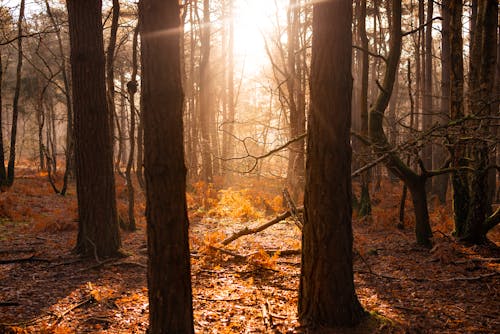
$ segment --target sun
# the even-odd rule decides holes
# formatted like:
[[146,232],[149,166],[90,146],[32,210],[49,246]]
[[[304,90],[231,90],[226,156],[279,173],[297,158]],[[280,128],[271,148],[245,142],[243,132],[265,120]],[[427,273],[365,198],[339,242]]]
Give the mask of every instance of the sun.
[[276,15],[277,9],[274,1],[264,0],[236,0],[234,4],[234,54],[236,62],[243,68],[244,76],[258,76],[263,67],[270,63],[265,48],[265,36],[269,36],[272,32],[273,28],[273,20],[276,20]]

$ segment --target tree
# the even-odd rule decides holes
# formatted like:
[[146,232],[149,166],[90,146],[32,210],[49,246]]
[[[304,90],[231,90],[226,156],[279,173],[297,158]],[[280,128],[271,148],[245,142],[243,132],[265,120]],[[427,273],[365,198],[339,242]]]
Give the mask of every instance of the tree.
[[[495,110],[495,71],[497,52],[498,0],[478,1],[471,35],[472,37],[469,83],[469,108],[472,119],[464,129],[471,128],[476,137],[472,140],[464,139],[457,136],[452,152],[454,166],[458,168],[466,167],[454,173],[453,182],[455,218],[455,234],[459,239],[474,243],[481,243],[486,241],[486,233],[500,222],[500,209],[491,215],[491,204],[488,189],[494,185],[488,184],[489,162],[489,154],[488,139],[494,134],[493,125],[489,118],[498,115],[498,106]],[[460,4],[451,7],[458,9],[452,13],[452,59],[461,57],[459,40],[461,12]],[[451,118],[456,120],[463,115],[463,99],[461,85],[453,84],[452,91]],[[451,82],[463,80],[459,68],[453,69],[451,77]]]
[[14,170],[16,159],[16,150],[17,130],[19,110],[19,102],[21,86],[21,75],[23,60],[22,37],[23,31],[22,26],[24,18],[25,6],[25,1],[21,0],[18,20],[17,25],[18,36],[17,43],[17,51],[18,56],[17,60],[16,81],[12,106],[12,118],[11,131],[10,144],[9,159],[7,169],[7,174],[6,185],[11,186],[14,181]]
[[75,118],[74,123],[76,173],[79,220],[79,229],[76,250],[83,255],[93,255],[97,257],[108,257],[116,255],[121,244],[118,223],[115,196],[115,187],[113,169],[113,151],[110,133],[109,115],[106,100],[105,71],[103,36],[101,20],[101,8],[102,4],[100,0],[86,1],[70,0],[67,2],[69,25],[71,56],[73,109]]
[[386,167],[395,175],[405,183],[411,194],[416,220],[415,232],[417,241],[420,245],[427,246],[431,245],[432,232],[429,221],[429,216],[427,204],[427,195],[425,189],[425,184],[428,178],[437,173],[427,171],[421,164],[422,173],[418,174],[402,161],[400,157],[394,148],[389,142],[383,128],[384,114],[389,102],[392,93],[401,53],[402,38],[401,25],[401,1],[392,0],[392,8],[390,46],[390,51],[386,63],[387,63],[383,82],[380,87],[380,92],[369,114],[369,131],[371,144],[375,152],[378,156],[387,155],[385,162]]
[[358,324],[365,313],[357,298],[354,288],[352,263],[351,188],[351,155],[350,138],[352,85],[351,68],[351,45],[352,1],[329,0],[314,4],[313,11],[313,35],[311,73],[311,105],[308,126],[305,196],[304,201],[304,222],[302,241],[302,259],[298,309],[300,322],[307,328],[330,327]]
[[150,333],[193,333],[192,300],[188,235],[188,223],[186,200],[186,170],[184,162],[183,133],[183,92],[181,82],[180,43],[181,33],[179,4],[177,0],[142,0],[139,4],[139,14],[141,38],[142,78],[142,97],[144,128],[144,166],[147,197],[146,195],[148,246],[148,272]]

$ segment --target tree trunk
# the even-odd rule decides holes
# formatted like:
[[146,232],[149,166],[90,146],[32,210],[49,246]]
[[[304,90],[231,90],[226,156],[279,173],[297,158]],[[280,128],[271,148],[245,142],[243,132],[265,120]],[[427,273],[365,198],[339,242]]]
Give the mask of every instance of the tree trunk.
[[313,4],[313,33],[311,79],[311,106],[308,125],[306,184],[304,204],[305,218],[302,239],[302,258],[298,310],[300,323],[313,332],[322,327],[353,326],[361,321],[364,311],[357,298],[354,287],[352,261],[351,190],[351,154],[350,139],[352,83],[351,70],[351,45],[352,1],[331,0]]
[[[119,0],[112,0],[112,17],[110,31],[110,36],[106,53],[106,87],[107,85],[106,95],[108,107],[110,135],[112,143],[112,147],[114,147],[114,140],[115,136],[114,129],[114,122],[116,115],[115,92],[115,84],[114,67],[115,53],[119,19],[120,15],[120,5]],[[126,129],[122,129],[123,133]]]
[[126,173],[128,200],[128,227],[131,231],[135,231],[136,227],[134,210],[135,206],[134,189],[132,179],[132,168],[134,160],[135,148],[135,130],[136,120],[135,115],[136,111],[135,104],[135,95],[137,91],[138,83],[137,85],[138,58],[137,54],[138,50],[138,42],[139,26],[136,26],[133,37],[132,56],[132,71],[131,80],[127,84],[127,90],[130,100],[130,118],[129,141],[130,148],[126,168]]
[[[486,0],[478,3],[474,35],[471,52],[473,56],[471,60],[471,69],[475,68],[475,91],[470,96],[470,106],[472,115],[483,117],[494,116],[498,115],[498,109],[494,110],[495,91],[495,71],[497,50],[498,0]],[[488,184],[488,173],[489,159],[488,138],[494,135],[491,121],[479,121],[475,124],[476,128],[475,133],[477,137],[470,147],[473,171],[470,177],[469,204],[467,219],[465,225],[460,229],[465,233],[457,236],[461,239],[477,244],[487,240],[486,234],[491,227],[487,223],[488,217],[492,212],[489,188],[495,186]]]
[[7,169],[7,174],[6,185],[12,186],[14,180],[16,153],[16,147],[17,131],[19,108],[19,102],[21,86],[21,76],[23,60],[23,47],[22,43],[23,25],[25,6],[25,0],[21,0],[17,28],[18,37],[17,44],[18,53],[16,75],[16,80],[12,108],[12,119],[10,143],[9,159]]
[[[361,43],[361,47],[363,48],[362,59],[360,104],[361,108],[361,134],[364,138],[368,136],[368,90],[369,68],[369,57],[368,53],[369,43],[366,31],[367,0],[361,0],[358,16],[359,26],[359,32]],[[371,202],[369,190],[370,180],[370,170],[368,170],[361,175],[361,189],[359,215],[362,217],[367,216],[371,214]],[[363,165],[369,162],[370,148],[366,145],[362,143],[361,152],[361,161]]]
[[[432,77],[432,64],[433,60],[432,49],[432,24],[426,25],[425,32],[424,77],[424,82],[423,101],[422,105],[423,113],[422,117],[423,125],[422,127],[423,131],[428,131],[432,125],[433,120]],[[431,142],[429,142],[424,145],[422,153],[422,159],[425,167],[429,170],[433,168],[432,159],[432,151],[433,147]],[[428,22],[432,19],[433,13],[433,0],[428,0],[427,5],[427,10],[426,21]],[[432,180],[429,180],[427,188],[432,191]]]
[[3,99],[2,101],[3,93],[2,85],[3,83],[3,71],[2,54],[0,48],[0,187],[5,185],[7,175],[5,167],[4,145],[3,140]]
[[[300,53],[299,44],[300,18],[300,14],[297,0],[290,0],[287,13],[288,22],[287,35],[287,76],[286,80],[288,93],[290,126],[289,139],[291,140],[300,136],[305,132],[305,105],[303,102],[299,72],[298,68],[301,64],[298,58]],[[293,199],[297,201],[304,185],[304,180],[305,164],[304,139],[292,143],[289,147],[289,157],[287,171],[287,183]]]
[[66,56],[64,53],[64,49],[60,31],[51,10],[48,0],[45,0],[46,11],[51,21],[52,25],[55,30],[58,44],[58,49],[61,60],[61,67],[62,69],[61,74],[64,86],[64,93],[66,104],[66,114],[67,118],[66,127],[66,139],[65,162],[65,170],[63,178],[63,184],[60,192],[61,196],[66,194],[69,178],[73,173],[74,165],[73,167],[74,157],[74,143],[73,120],[73,110],[72,106],[70,81],[68,77],[68,70],[66,60]]
[[210,124],[212,109],[212,105],[210,67],[210,31],[210,0],[203,0],[203,25],[201,35],[201,51],[200,74],[200,104],[199,108],[200,112],[201,142],[202,171],[201,172],[202,180],[207,183],[211,183],[213,180],[213,167],[211,147],[210,136]]
[[[383,127],[384,113],[388,105],[393,89],[397,69],[400,58],[402,38],[401,29],[401,1],[392,0],[393,13],[391,26],[390,51],[387,60],[387,65],[384,78],[380,92],[376,101],[370,112],[370,122],[369,126],[370,136],[375,151],[378,155],[389,154],[385,164],[389,171],[406,183],[414,199],[422,200],[418,193],[414,194],[413,191],[418,191],[418,187],[414,184],[424,181],[421,177],[409,168],[393,150],[385,134]],[[430,246],[431,242],[432,232],[430,226],[427,208],[423,211],[417,212],[422,206],[418,204],[415,208],[417,242],[424,246]]]
[[79,222],[79,227],[76,251],[80,254],[88,256],[109,257],[117,254],[121,244],[117,216],[115,196],[115,188],[113,168],[113,150],[111,141],[109,117],[106,101],[105,68],[103,34],[101,20],[101,0],[95,0],[91,1],[67,0],[69,24],[71,53],[73,100],[73,109],[75,113],[75,153]]
[[139,15],[141,34],[142,78],[142,97],[144,120],[145,167],[148,246],[148,272],[150,333],[193,333],[192,299],[190,269],[190,256],[188,238],[188,220],[186,202],[186,168],[184,163],[183,128],[183,97],[180,56],[180,9],[178,0],[140,0]]
[[[450,114],[450,96],[450,77],[451,65],[450,58],[451,54],[450,49],[450,23],[449,0],[443,0],[441,7],[442,24],[441,61],[441,101],[440,114],[438,118],[438,123],[443,124]],[[447,174],[435,176],[433,190],[442,204],[446,203],[446,196],[448,187],[449,175]],[[436,145],[433,151],[434,157],[433,161],[434,169],[437,169],[442,167],[445,161],[446,152],[444,146],[443,148],[444,142],[440,145]]]

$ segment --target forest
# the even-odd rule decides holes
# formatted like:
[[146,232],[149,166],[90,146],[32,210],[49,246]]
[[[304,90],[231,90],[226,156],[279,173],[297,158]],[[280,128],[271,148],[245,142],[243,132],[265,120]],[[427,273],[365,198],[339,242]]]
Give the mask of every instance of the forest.
[[497,333],[500,327],[500,29],[498,0],[0,0],[0,333],[358,333]]

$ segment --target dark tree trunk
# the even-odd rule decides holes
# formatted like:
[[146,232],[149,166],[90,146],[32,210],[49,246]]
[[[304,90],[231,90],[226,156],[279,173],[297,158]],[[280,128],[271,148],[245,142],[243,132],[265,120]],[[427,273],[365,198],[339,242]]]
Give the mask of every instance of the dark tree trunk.
[[[450,10],[450,58],[451,62],[450,83],[450,120],[456,120],[461,119],[464,115],[464,98],[463,100],[464,88],[463,59],[462,18],[463,6],[461,0],[449,0]],[[458,170],[452,173],[451,179],[453,195],[454,218],[455,226],[455,234],[459,236],[463,235],[469,204],[469,199],[467,173],[463,170]],[[451,166],[458,169],[466,165],[465,156],[465,145],[455,140],[450,148],[452,157]]]
[[139,26],[136,26],[133,37],[132,56],[132,71],[131,80],[127,84],[127,90],[130,100],[130,118],[129,141],[130,148],[126,168],[126,173],[128,200],[128,228],[132,231],[136,231],[135,214],[134,215],[135,202],[134,189],[132,179],[132,168],[134,160],[135,148],[135,138],[136,116],[135,97],[137,90],[138,54],[138,42]]
[[[178,0],[142,0],[139,5],[139,15],[141,35],[142,75],[142,98],[144,118],[145,167],[148,245],[148,272],[150,333],[193,333],[192,300],[188,235],[188,222],[186,202],[186,170],[184,162],[183,129],[183,93],[181,81],[180,44],[180,9]],[[164,31],[171,32],[164,35]]]
[[2,127],[3,122],[2,117],[3,119],[3,99],[2,101],[3,91],[2,87],[3,81],[3,71],[2,54],[0,49],[0,186],[1,188],[4,184],[5,185],[7,174],[6,175],[5,162],[4,150],[3,137],[3,125]]
[[101,22],[101,0],[88,1],[67,0],[70,37],[73,98],[73,108],[75,115],[75,153],[79,222],[79,229],[76,249],[79,254],[101,257],[109,257],[117,254],[121,243],[120,239],[115,198],[115,187],[113,169],[113,150],[111,140],[109,118],[106,102],[105,69],[103,34]]
[[[441,7],[442,25],[441,72],[441,101],[440,114],[438,120],[439,124],[443,124],[450,114],[450,96],[450,77],[451,65],[450,58],[451,54],[450,49],[450,23],[449,0],[443,0]],[[446,196],[448,187],[449,175],[445,174],[443,175],[435,176],[433,190],[442,204],[444,204],[446,200]],[[438,169],[444,164],[446,155],[444,147],[437,145],[433,152],[435,159],[433,159],[434,169]]]
[[[433,63],[432,54],[432,24],[428,24],[425,29],[425,33],[424,76],[424,85],[422,109],[423,109],[422,124],[423,131],[428,131],[432,125],[433,119],[433,110],[432,87],[432,61]],[[422,153],[422,158],[424,165],[427,169],[432,169],[432,143],[428,142],[424,146]],[[433,0],[428,0],[427,7],[427,16],[426,14],[427,21],[431,21],[433,14]],[[432,179],[427,184],[429,190],[432,190]]]
[[14,180],[16,153],[16,147],[17,131],[19,108],[19,102],[21,86],[21,75],[23,60],[23,43],[22,45],[23,24],[25,8],[25,0],[21,0],[17,28],[18,37],[17,44],[18,53],[16,75],[16,81],[12,106],[12,118],[11,131],[10,144],[9,159],[7,169],[7,176],[6,183],[9,187],[13,184]]
[[[120,5],[119,0],[112,0],[112,18],[110,30],[110,36],[106,53],[106,84],[107,88],[106,95],[108,107],[110,135],[112,142],[112,146],[114,146],[114,122],[116,115],[115,90],[114,62],[119,19],[120,15]],[[125,133],[125,128],[121,130]]]
[[313,331],[322,327],[332,327],[357,324],[361,321],[364,311],[357,298],[354,287],[352,261],[351,190],[351,154],[350,139],[352,83],[351,70],[351,42],[352,1],[329,0],[314,4],[311,79],[311,107],[308,126],[306,181],[305,197],[304,201],[305,217],[302,240],[302,259],[298,310],[300,323]]
[[[485,0],[478,3],[474,35],[471,52],[473,56],[471,60],[471,69],[475,69],[474,91],[470,96],[470,106],[472,115],[483,117],[494,116],[498,115],[498,109],[494,110],[495,90],[495,75],[498,16],[498,0]],[[476,123],[475,133],[477,137],[470,147],[473,171],[470,177],[469,209],[465,225],[459,230],[464,233],[457,236],[461,239],[477,244],[485,241],[488,230],[493,227],[487,223],[488,217],[492,212],[489,188],[495,186],[488,184],[488,172],[487,168],[489,164],[488,139],[494,134],[490,121]]]
[[[369,68],[369,57],[368,53],[369,43],[366,30],[367,0],[361,0],[358,16],[359,24],[359,32],[361,43],[361,47],[363,48],[362,59],[360,104],[361,108],[361,136],[368,137],[368,90]],[[361,189],[359,213],[360,217],[371,215],[371,202],[369,190],[370,180],[370,170],[368,170],[361,175]],[[362,143],[361,152],[361,161],[363,165],[369,163],[368,159],[371,149]]]

